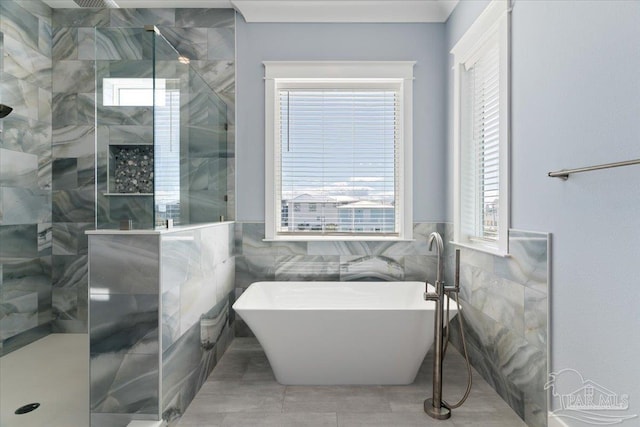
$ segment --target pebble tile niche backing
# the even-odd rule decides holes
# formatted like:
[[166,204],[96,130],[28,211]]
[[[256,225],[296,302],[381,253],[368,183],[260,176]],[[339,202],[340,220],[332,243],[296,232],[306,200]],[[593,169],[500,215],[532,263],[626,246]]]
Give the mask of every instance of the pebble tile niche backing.
[[113,176],[114,184],[113,191],[117,193],[152,193],[154,188],[153,183],[153,173],[154,167],[153,154],[153,150],[151,146],[111,146],[114,166]]

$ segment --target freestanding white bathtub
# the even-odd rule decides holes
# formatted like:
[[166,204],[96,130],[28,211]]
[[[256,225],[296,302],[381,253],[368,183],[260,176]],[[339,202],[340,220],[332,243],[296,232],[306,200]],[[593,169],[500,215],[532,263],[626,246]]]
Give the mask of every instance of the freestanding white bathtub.
[[[434,340],[435,303],[423,299],[425,282],[255,282],[236,301],[233,308],[249,326],[264,349],[278,383],[290,385],[331,385],[348,384],[357,385],[372,384],[387,385],[412,383],[427,352]],[[455,313],[455,304],[451,304],[451,318]]]

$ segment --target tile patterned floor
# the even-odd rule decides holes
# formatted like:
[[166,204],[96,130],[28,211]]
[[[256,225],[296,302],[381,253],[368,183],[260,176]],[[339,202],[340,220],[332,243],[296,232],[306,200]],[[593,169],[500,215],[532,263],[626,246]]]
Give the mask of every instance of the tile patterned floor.
[[[431,395],[432,356],[428,354],[413,384],[405,386],[285,386],[277,383],[264,353],[254,338],[236,338],[208,379],[180,421],[177,427],[237,427],[242,426],[307,427],[406,427],[410,426],[467,427],[527,427],[524,423],[481,377],[474,371],[474,385],[469,398],[462,407],[454,410],[451,419],[444,421],[433,420],[423,412],[423,400]],[[462,356],[450,346],[445,363],[444,395],[455,401],[463,392],[466,386],[466,373]]]

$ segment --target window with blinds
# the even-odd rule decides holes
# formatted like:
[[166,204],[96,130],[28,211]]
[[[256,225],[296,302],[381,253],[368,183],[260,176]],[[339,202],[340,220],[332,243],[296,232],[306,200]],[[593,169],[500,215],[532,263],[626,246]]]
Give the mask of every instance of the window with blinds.
[[462,178],[461,182],[462,220],[463,232],[472,238],[488,241],[496,241],[498,237],[500,191],[500,88],[499,46],[495,40],[488,44],[478,57],[466,64],[463,72],[462,95],[465,104],[462,116]]
[[277,94],[277,132],[278,140],[275,170],[276,206],[280,206],[276,229],[278,234],[301,234],[334,235],[347,234],[398,235],[400,195],[399,187],[400,117],[400,90],[393,88],[367,87],[361,84],[353,87],[342,84],[333,87],[329,82],[317,87],[295,88],[280,87]]
[[509,204],[509,54],[509,2],[504,0],[492,0],[456,44],[451,52],[454,56],[454,127],[453,131],[454,149],[454,243],[501,256],[508,254]]
[[412,210],[413,69],[414,61],[265,61],[265,240],[403,240],[412,238],[413,222]]

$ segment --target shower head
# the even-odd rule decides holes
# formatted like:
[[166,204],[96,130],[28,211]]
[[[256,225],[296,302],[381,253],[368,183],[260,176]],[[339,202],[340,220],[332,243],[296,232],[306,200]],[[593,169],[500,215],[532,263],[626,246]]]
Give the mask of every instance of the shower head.
[[75,3],[82,8],[120,8],[114,0],[74,0]]
[[13,110],[13,108],[3,104],[0,104],[0,118],[3,118],[10,114]]

